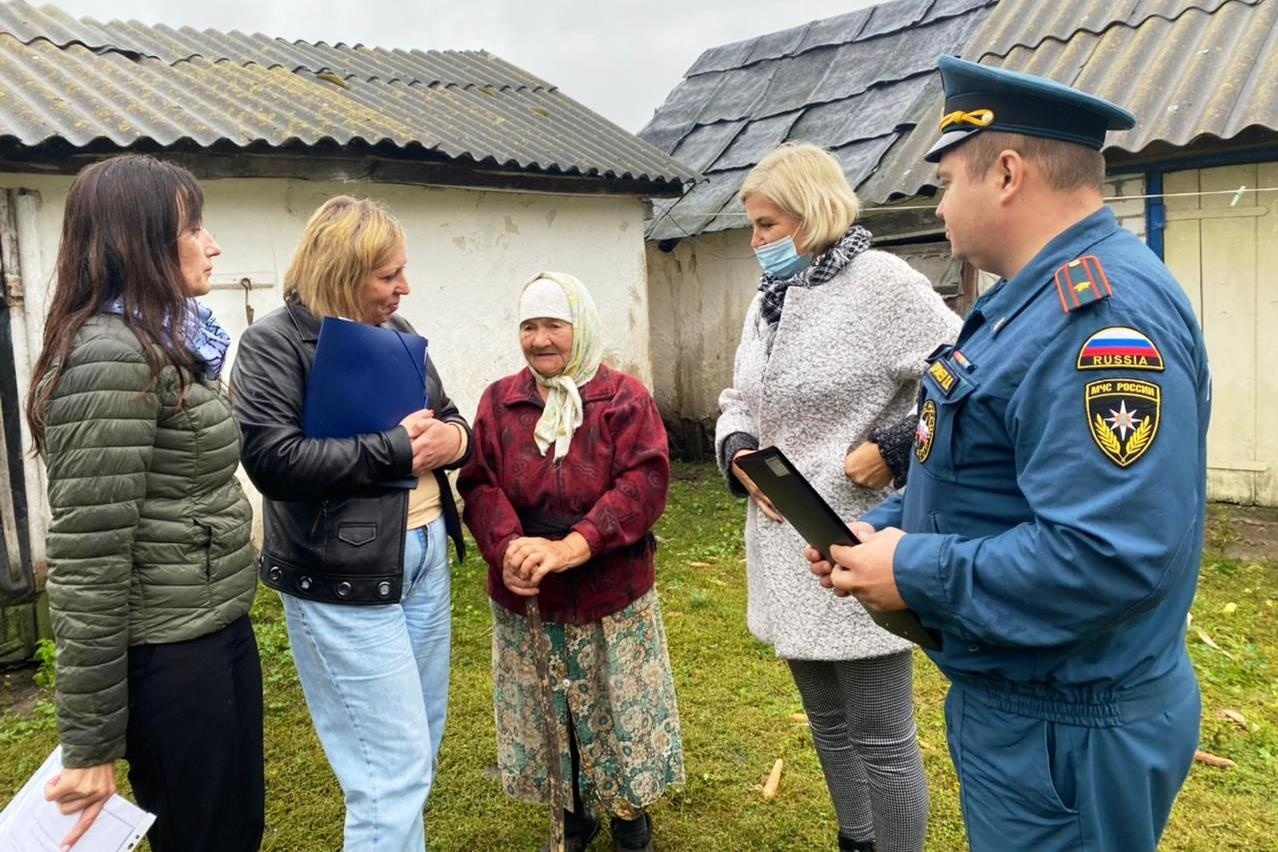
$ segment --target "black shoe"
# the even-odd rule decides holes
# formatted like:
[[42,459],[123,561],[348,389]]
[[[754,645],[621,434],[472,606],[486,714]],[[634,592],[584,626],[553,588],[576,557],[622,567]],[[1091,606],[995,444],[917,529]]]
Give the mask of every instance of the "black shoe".
[[[640,817],[633,820],[622,820],[616,817],[611,817],[610,826],[614,841],[614,852],[654,852],[654,847],[652,841],[652,821],[649,813],[645,812]],[[641,845],[628,845],[634,840],[640,839],[641,836],[642,840]],[[642,819],[642,830],[637,826]]]
[[876,852],[876,847],[873,839],[857,841],[840,834],[838,838],[838,849],[842,852]]
[[[584,852],[599,832],[601,825],[600,819],[591,811],[587,810],[584,814],[579,827],[570,834],[566,833],[564,847],[565,852]],[[552,852],[553,844],[553,838],[548,838],[541,848],[540,852]],[[564,816],[570,816],[566,812]]]

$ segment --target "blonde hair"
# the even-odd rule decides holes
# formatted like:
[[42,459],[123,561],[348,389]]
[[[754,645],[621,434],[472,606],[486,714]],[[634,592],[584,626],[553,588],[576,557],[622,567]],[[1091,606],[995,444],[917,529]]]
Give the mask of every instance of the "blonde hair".
[[799,220],[806,245],[799,247],[802,252],[816,255],[835,243],[854,223],[859,213],[860,203],[848,182],[837,159],[827,151],[811,143],[785,143],[768,154],[747,174],[739,194],[742,203],[756,193]]
[[329,199],[316,210],[305,227],[284,278],[284,296],[296,298],[318,316],[342,316],[359,320],[363,315],[361,291],[372,272],[390,261],[393,255],[406,242],[403,228],[382,204],[376,201],[341,195]]

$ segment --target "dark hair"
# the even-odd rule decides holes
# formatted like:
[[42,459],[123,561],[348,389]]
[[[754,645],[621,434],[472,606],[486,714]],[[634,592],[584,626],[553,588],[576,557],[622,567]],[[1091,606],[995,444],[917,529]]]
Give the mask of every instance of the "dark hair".
[[37,454],[43,450],[46,407],[58,384],[77,333],[86,321],[116,299],[123,301],[122,319],[142,344],[155,382],[167,361],[179,367],[181,388],[184,392],[193,360],[185,345],[187,296],[178,253],[178,236],[202,223],[204,192],[195,177],[183,167],[144,155],[122,155],[91,164],[80,171],[68,189],[56,266],[56,282],[45,325],[42,350],[34,366],[28,398],[28,418]]
[[985,174],[1004,150],[1014,150],[1027,160],[1035,162],[1048,185],[1055,190],[1069,190],[1083,188],[1102,190],[1106,166],[1104,158],[1100,152],[1083,145],[1033,136],[993,131],[987,131],[976,134],[961,145],[969,175],[975,178]]

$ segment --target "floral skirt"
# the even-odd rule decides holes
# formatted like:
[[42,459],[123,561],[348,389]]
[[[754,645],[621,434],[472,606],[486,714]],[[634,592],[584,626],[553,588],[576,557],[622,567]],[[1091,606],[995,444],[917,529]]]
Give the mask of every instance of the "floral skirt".
[[[580,757],[579,791],[584,802],[597,802],[606,813],[632,819],[660,797],[668,785],[684,783],[681,731],[664,627],[655,590],[651,590],[623,610],[586,625],[543,623],[550,645],[549,667],[560,750],[558,757],[565,782],[571,779],[568,724],[572,724]],[[519,800],[548,802],[546,728],[538,686],[532,637],[526,618],[493,603],[493,688],[499,767],[505,792]]]

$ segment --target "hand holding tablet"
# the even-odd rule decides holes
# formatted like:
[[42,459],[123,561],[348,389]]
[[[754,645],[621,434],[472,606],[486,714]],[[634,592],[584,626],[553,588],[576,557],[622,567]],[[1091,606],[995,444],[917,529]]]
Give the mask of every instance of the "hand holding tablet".
[[[768,447],[736,458],[735,462],[813,549],[830,561],[830,548],[836,545],[853,546],[861,543],[838,515],[777,447]],[[880,627],[926,648],[935,650],[941,647],[940,638],[922,626],[914,612],[908,609],[885,612],[866,605],[866,611]]]

